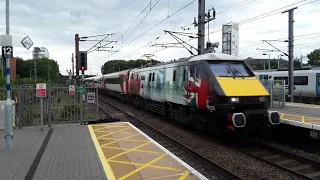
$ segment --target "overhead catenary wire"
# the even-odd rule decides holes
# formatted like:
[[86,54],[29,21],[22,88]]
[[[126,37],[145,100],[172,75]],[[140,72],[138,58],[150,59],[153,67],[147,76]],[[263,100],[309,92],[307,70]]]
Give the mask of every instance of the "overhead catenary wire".
[[[230,11],[240,7],[244,5],[246,5],[255,1],[258,1],[256,0],[245,0],[236,4],[226,8],[222,10],[217,12],[216,15],[222,14]],[[194,29],[190,29],[191,26],[194,26],[194,23],[190,23],[192,24],[188,24],[181,28],[184,29],[184,27],[189,26],[186,30],[192,30],[198,28],[196,27],[192,28]]]
[[[299,7],[309,4],[319,1],[320,0],[315,0],[307,2],[303,4],[300,3],[307,1],[308,0],[303,0],[301,1],[287,5],[277,9],[267,12],[251,18],[244,20],[237,24],[240,25],[246,24],[260,19],[261,19],[274,15],[280,13],[283,9],[296,5]],[[221,29],[215,30],[211,32],[206,34],[206,36],[207,36],[214,33],[222,31],[222,27]],[[194,39],[190,39],[185,42],[188,42],[194,40]],[[299,6],[297,4],[300,4]]]
[[[149,6],[152,1],[152,0],[149,1],[151,2],[148,2],[144,9],[137,15],[133,18],[127,23],[115,32],[114,34],[117,34],[127,26],[130,25],[127,29],[127,30],[130,29],[131,26],[139,17]],[[92,60],[93,60],[97,57],[100,52],[98,52],[94,57]],[[102,34],[104,35],[91,36],[91,37],[104,36],[108,34],[106,34]],[[128,31],[125,31],[125,33],[122,33],[121,37],[123,37],[123,35]],[[118,42],[117,40],[116,42]]]
[[[287,7],[288,7],[307,1],[305,0],[301,1],[282,7],[275,10],[270,11],[266,13],[256,16],[240,22],[241,24],[239,25],[245,24],[261,19],[274,15],[280,13],[276,11],[278,11]],[[299,5],[298,6],[298,7],[306,5],[317,1],[319,0],[316,0],[312,1]],[[222,30],[221,28],[220,30],[214,31],[207,34],[208,35]],[[111,57],[114,53],[113,53],[107,57],[107,59]],[[191,39],[186,42],[191,41],[195,39]],[[165,49],[168,49],[166,48],[162,48],[160,51]],[[132,40],[130,43],[133,42]],[[157,52],[159,52],[159,51],[158,49]],[[143,34],[145,34],[144,32]],[[105,58],[104,56],[103,58]]]
[[[295,41],[298,40],[308,39],[318,37],[320,37],[320,32],[318,33],[312,33],[306,34],[296,35],[294,38]],[[255,46],[258,46],[264,43],[262,42],[258,42],[260,43],[254,43],[246,45],[247,46],[240,47],[241,50],[242,48],[242,50],[251,48]],[[287,36],[286,38],[281,38],[273,40],[273,41],[277,41],[273,44],[277,44],[286,43],[283,41],[287,40]],[[269,48],[269,45],[262,45],[264,46],[268,46]],[[305,37],[307,36],[312,36],[310,37]]]
[[123,43],[126,42],[133,33],[139,26],[143,21],[149,14],[159,2],[161,0],[157,0],[153,6],[151,6],[151,0],[150,3],[150,9],[147,13],[143,18],[137,25],[133,30],[123,42]]
[[[257,1],[255,0],[247,0],[243,1],[234,5],[223,10],[218,12],[218,14],[221,14],[231,10],[239,7],[246,4],[250,3],[254,1]],[[147,46],[150,42],[148,43],[147,44],[140,47],[135,50],[128,55],[127,55],[123,57],[126,57],[134,53]],[[193,19],[193,18],[189,20],[188,21],[188,22]],[[168,41],[171,42],[175,40],[170,40],[172,41]],[[110,57],[109,55],[108,59]],[[248,3],[245,3],[246,2]]]
[[[197,0],[193,0],[181,8],[176,11],[172,14],[168,16],[164,19],[155,25],[151,27],[151,28],[144,32],[128,43],[118,49],[118,51],[124,47],[130,44],[139,38],[143,36],[147,33],[161,24],[181,11],[190,5]],[[112,55],[116,53],[117,52],[113,52],[113,53],[109,55],[106,59],[110,58]],[[103,58],[105,58],[104,56]]]

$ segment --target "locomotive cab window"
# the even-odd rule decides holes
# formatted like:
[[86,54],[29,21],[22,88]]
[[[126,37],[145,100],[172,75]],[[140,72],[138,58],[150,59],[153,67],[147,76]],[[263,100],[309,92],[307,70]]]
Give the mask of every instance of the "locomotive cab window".
[[189,74],[190,72],[190,77],[194,77],[195,69],[195,67],[191,65],[190,67]]
[[243,61],[208,61],[210,69],[211,69],[215,76],[222,77],[251,77],[255,76],[251,70],[247,67]]

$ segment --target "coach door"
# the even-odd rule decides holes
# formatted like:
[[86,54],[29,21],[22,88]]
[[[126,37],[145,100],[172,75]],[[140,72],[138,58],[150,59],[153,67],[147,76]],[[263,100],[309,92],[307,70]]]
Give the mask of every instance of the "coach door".
[[317,83],[316,87],[317,95],[319,95],[320,97],[320,73],[317,73],[316,78],[317,76],[317,82],[316,85]]
[[190,105],[196,105],[194,104],[196,101],[195,102],[196,98],[196,66],[194,65],[190,65],[189,67],[188,80],[187,97],[188,101]]

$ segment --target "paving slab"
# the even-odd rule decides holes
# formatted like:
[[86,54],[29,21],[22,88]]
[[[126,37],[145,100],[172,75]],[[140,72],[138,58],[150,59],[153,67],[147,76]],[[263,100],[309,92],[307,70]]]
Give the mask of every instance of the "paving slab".
[[5,130],[0,130],[0,165],[1,163],[0,174],[1,180],[23,180],[26,176],[40,148],[43,143],[46,136],[49,130],[49,128],[44,127],[43,131],[40,131],[40,127],[25,127],[21,129],[17,129],[13,131],[14,136],[13,141],[13,149],[10,151],[6,150],[6,146],[4,137],[5,133]]
[[87,126],[83,125],[74,124],[70,125],[53,125],[54,130],[51,137],[49,142],[39,164],[34,176],[34,180],[49,180],[53,179],[58,180],[103,180],[107,179],[105,173],[103,169],[97,152],[94,145],[90,134]]

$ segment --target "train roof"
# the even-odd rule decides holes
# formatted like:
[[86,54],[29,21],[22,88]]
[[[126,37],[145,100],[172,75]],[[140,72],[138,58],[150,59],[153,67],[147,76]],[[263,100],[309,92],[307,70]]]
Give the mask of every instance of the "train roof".
[[112,76],[116,76],[120,74],[126,73],[132,69],[126,69],[128,70],[124,70],[120,71],[107,74],[104,74],[103,77]]
[[[254,71],[254,74],[277,74],[279,75],[288,74],[288,71]],[[300,74],[311,73],[309,74],[316,73],[320,73],[320,70],[313,69],[315,70],[310,69],[308,70],[299,70],[292,72],[295,74]]]
[[243,59],[236,56],[231,55],[223,53],[205,53],[207,54],[203,54],[192,57],[189,61],[190,62],[196,61],[200,61],[205,60],[205,61],[210,60],[230,60],[243,61]]

